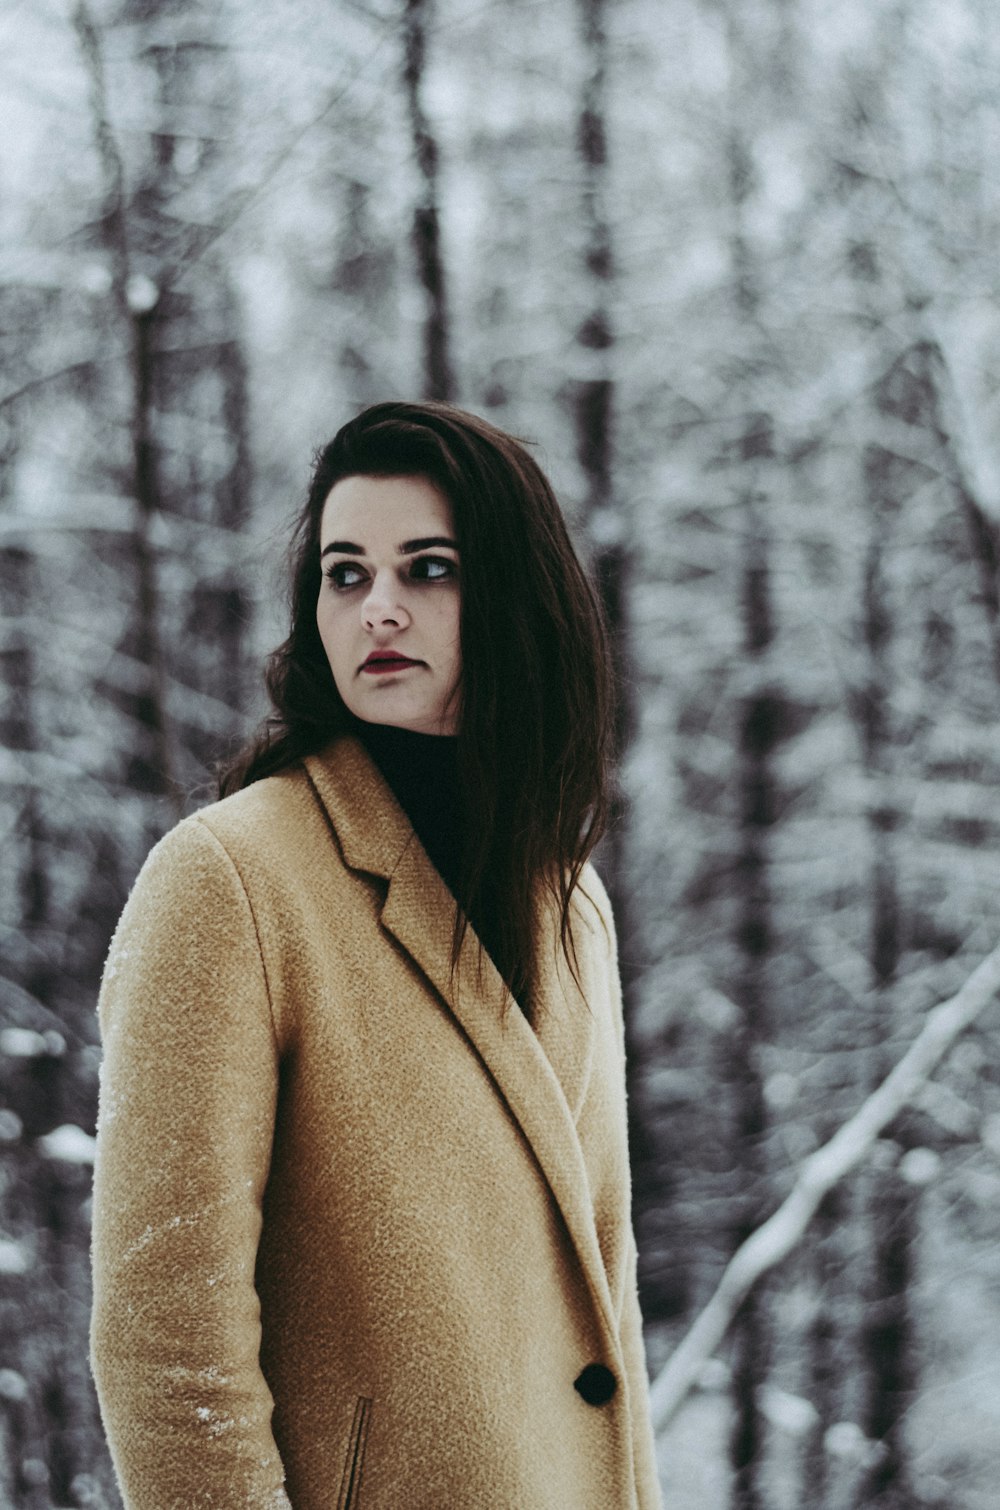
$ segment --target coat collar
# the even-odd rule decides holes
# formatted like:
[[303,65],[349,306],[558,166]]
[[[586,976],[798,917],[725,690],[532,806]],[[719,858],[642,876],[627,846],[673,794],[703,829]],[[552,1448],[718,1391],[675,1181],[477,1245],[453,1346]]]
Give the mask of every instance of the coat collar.
[[598,1242],[588,1176],[575,1123],[589,1077],[594,1046],[594,1008],[583,1000],[562,957],[555,918],[540,918],[537,987],[537,1034],[515,1006],[503,1013],[503,983],[490,957],[484,954],[480,973],[478,942],[469,928],[453,977],[451,957],[456,905],[382,776],[358,740],[344,735],[319,755],[305,758],[307,773],[327,813],[348,867],[383,877],[389,882],[380,921],[412,957],[453,1012],[521,1129],[561,1211],[586,1276],[595,1303],[611,1337],[616,1334],[609,1288]]

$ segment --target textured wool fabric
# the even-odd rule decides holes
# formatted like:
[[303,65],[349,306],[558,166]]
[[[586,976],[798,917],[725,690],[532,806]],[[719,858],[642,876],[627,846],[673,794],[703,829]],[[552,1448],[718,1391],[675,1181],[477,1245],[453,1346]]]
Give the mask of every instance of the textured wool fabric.
[[659,1506],[630,1225],[621,1008],[611,917],[603,887],[589,866],[573,905],[582,995],[560,953],[556,912],[539,904],[537,1033],[515,1008],[502,1012],[501,978],[470,937],[451,975],[454,902],[381,775],[357,740],[347,737],[293,771],[262,781],[182,822],[150,853],[112,943],[100,1001],[104,1054],[95,1180],[92,1363],[126,1510],[656,1510]]

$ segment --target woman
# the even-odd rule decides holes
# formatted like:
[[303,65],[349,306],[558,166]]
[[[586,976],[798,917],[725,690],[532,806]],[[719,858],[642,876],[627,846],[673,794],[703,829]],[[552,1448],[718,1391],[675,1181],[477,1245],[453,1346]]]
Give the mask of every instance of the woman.
[[610,685],[599,612],[546,479],[522,446],[482,420],[446,405],[386,403],[349,422],[320,455],[295,543],[291,634],[269,665],[275,715],[222,781],[224,799],[183,822],[151,852],[112,944],[99,1006],[105,1050],[95,1185],[93,1363],[107,1430],[127,1510],[276,1507],[319,1510],[643,1510],[658,1506],[629,1213],[621,1007],[609,902],[587,858],[604,819]]

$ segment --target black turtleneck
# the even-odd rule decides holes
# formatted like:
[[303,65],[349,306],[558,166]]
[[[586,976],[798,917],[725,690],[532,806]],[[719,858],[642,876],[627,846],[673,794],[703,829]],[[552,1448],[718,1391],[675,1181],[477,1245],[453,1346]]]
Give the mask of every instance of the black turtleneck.
[[[392,790],[426,852],[453,895],[461,902],[461,876],[463,853],[463,829],[458,768],[457,736],[431,735],[355,719],[355,731]],[[468,918],[488,953],[495,961],[493,915],[487,876],[486,903]]]
[[462,858],[462,831],[457,760],[457,736],[427,734],[357,720],[357,733],[405,812],[428,855],[454,896],[458,897]]

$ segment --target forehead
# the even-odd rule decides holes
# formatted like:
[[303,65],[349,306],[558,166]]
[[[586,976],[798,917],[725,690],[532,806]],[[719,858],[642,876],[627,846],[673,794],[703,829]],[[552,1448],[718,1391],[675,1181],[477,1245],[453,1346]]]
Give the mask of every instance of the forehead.
[[327,496],[321,520],[320,549],[334,539],[348,540],[371,550],[393,550],[399,542],[412,538],[436,535],[454,536],[453,513],[449,499],[432,483],[421,476],[375,477],[356,475],[339,480]]

